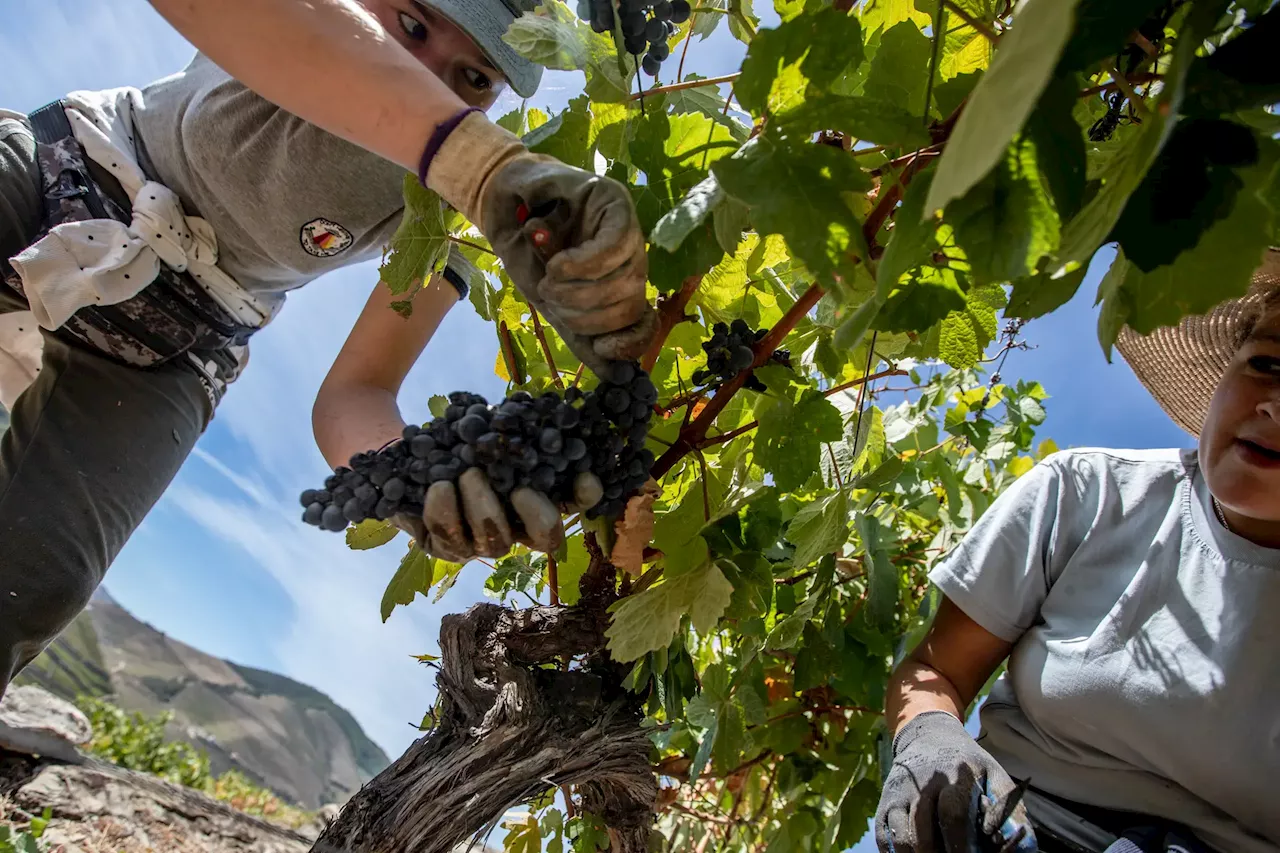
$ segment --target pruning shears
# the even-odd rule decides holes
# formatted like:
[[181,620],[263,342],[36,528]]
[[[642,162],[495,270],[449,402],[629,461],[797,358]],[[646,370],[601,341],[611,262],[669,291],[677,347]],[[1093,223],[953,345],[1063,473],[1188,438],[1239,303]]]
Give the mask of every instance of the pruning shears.
[[[970,830],[969,847],[970,853],[1036,853],[1038,846],[1034,835],[1029,826],[1024,823],[1012,821],[1012,816],[1029,786],[1028,780],[1019,783],[1004,797],[1003,802],[991,795],[985,783],[975,783],[971,794],[969,826]],[[983,814],[986,809],[996,809],[999,816],[997,829],[989,835],[982,831]]]

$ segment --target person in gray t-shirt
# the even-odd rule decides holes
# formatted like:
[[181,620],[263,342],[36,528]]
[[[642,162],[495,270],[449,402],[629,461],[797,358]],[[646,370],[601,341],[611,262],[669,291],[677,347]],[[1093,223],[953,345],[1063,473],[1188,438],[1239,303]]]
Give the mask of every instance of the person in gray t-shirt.
[[[586,365],[599,372],[613,359],[635,358],[645,349],[656,318],[646,299],[645,242],[629,192],[620,183],[530,152],[519,139],[484,117],[505,85],[527,98],[537,89],[541,71],[502,41],[502,33],[535,0],[220,0],[213,4],[152,0],[153,5],[201,51],[185,70],[142,89],[77,93],[76,110],[102,132],[114,131],[145,177],[177,194],[184,216],[202,218],[217,236],[218,269],[274,313],[288,292],[339,266],[378,257],[402,217],[405,174],[412,174],[484,232],[517,287]],[[85,606],[115,557],[167,486],[214,414],[219,394],[203,367],[181,357],[140,366],[61,328],[44,330],[39,374],[15,401],[0,447],[0,692]],[[319,394],[314,413],[316,440],[334,466],[400,436],[404,425],[395,400],[399,385],[444,315],[466,289],[461,278],[434,277],[413,295],[409,320],[392,311],[388,287],[376,287]],[[3,282],[25,281],[10,260],[34,245],[47,226],[46,197],[59,191],[50,164],[65,170],[65,147],[37,143],[35,125],[19,114],[0,111],[0,314],[27,311],[26,291]],[[520,209],[525,199],[567,201],[573,264],[533,252]],[[110,162],[94,162],[100,193],[127,213],[130,200]],[[425,519],[407,520],[429,551],[454,555],[480,546],[421,533]],[[468,497],[448,517],[477,521]],[[154,330],[135,322],[138,337]],[[502,512],[495,498],[483,511]]]
[[[1032,833],[1043,851],[1161,850],[1280,851],[1280,486],[1280,251],[1272,250],[1255,276],[1250,296],[1144,337],[1126,331],[1118,345],[1136,373],[1174,420],[1199,438],[1198,450],[1068,450],[1046,458],[1005,491],[930,576],[945,597],[930,631],[890,679],[886,711],[895,752],[874,827],[882,851],[966,850],[974,820],[971,793],[986,788],[977,817],[984,831],[1024,838],[1017,849],[1030,849]],[[966,708],[1005,659],[1008,665],[980,710],[982,733],[975,743],[962,726]]]

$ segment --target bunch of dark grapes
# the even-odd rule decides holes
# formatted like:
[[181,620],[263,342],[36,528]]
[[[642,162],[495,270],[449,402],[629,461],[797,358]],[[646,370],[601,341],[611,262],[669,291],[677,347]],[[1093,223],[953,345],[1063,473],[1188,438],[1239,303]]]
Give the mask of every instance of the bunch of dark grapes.
[[[634,56],[644,56],[640,61],[645,74],[656,77],[663,61],[668,58],[670,51],[668,39],[675,33],[678,25],[688,20],[692,8],[687,0],[618,0],[618,14],[626,52]],[[577,12],[581,19],[588,22],[596,33],[612,32],[616,21],[613,0],[578,0]]]
[[[768,329],[752,330],[746,322],[740,318],[734,320],[731,325],[720,322],[714,324],[712,337],[703,343],[702,347],[707,357],[707,367],[694,372],[692,379],[696,385],[713,387],[750,368],[754,360],[753,345],[767,335]],[[758,392],[767,391],[767,386],[755,376],[753,371],[748,375],[743,387]],[[771,354],[770,360],[786,367],[791,368],[791,359],[789,351],[780,349]]]
[[302,492],[303,522],[336,532],[367,519],[385,520],[401,512],[422,514],[426,489],[437,481],[456,481],[469,467],[483,468],[494,491],[504,500],[517,487],[528,486],[547,495],[555,504],[575,503],[574,484],[579,473],[591,471],[600,479],[604,494],[586,513],[588,517],[619,515],[627,499],[647,481],[655,456],[644,447],[657,391],[647,373],[630,362],[617,362],[593,391],[567,389],[563,395],[549,392],[537,397],[519,390],[492,408],[483,397],[465,392],[452,392],[446,413],[422,427],[407,425],[400,440],[381,450],[357,454],[325,480],[323,489]]

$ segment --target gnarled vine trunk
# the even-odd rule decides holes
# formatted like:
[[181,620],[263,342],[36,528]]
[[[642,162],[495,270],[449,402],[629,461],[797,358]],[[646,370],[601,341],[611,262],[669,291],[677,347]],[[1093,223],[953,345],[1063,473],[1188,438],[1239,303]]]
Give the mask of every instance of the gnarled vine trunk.
[[[615,850],[634,853],[647,850],[657,786],[649,761],[649,741],[640,726],[643,716],[635,697],[620,686],[626,672],[604,656],[607,599],[614,597],[611,582],[573,607],[537,607],[514,611],[494,604],[477,604],[463,614],[444,617],[440,634],[441,670],[437,682],[441,695],[441,714],[436,727],[357,793],[315,843],[315,853],[447,853],[493,824],[508,809],[556,785],[576,786],[585,809],[601,817],[610,828]],[[568,671],[541,665],[586,655],[586,665]]]

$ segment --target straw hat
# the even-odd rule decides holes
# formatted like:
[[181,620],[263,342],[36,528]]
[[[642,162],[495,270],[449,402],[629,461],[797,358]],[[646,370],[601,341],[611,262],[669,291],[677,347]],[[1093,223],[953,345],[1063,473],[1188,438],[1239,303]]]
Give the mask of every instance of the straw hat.
[[1280,249],[1268,249],[1260,267],[1255,271],[1250,289],[1244,297],[1222,303],[1206,314],[1186,317],[1175,327],[1161,327],[1145,337],[1125,326],[1117,341],[1117,347],[1142,383],[1176,424],[1194,436],[1198,436],[1218,382],[1252,324],[1259,319],[1265,305],[1280,296]]

